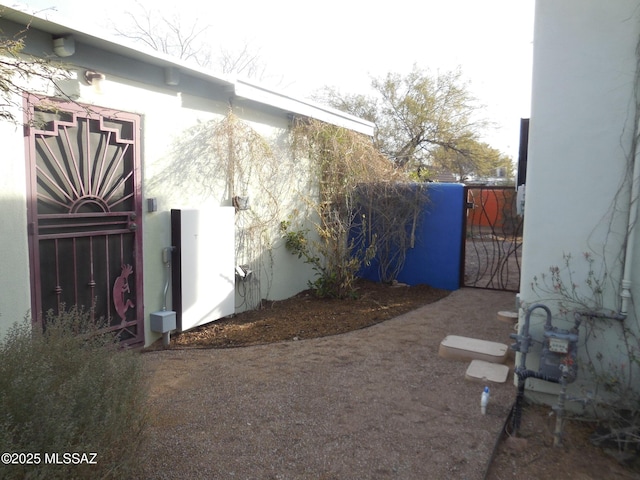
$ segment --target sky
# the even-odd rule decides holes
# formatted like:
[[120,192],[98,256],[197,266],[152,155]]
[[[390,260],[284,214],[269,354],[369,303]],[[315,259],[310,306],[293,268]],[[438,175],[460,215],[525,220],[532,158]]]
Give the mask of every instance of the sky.
[[[168,16],[178,14],[182,19],[197,18],[199,25],[210,25],[208,36],[211,42],[232,50],[245,44],[258,53],[267,70],[264,82],[295,96],[307,97],[324,86],[336,87],[341,93],[370,93],[371,77],[380,78],[390,72],[406,74],[416,65],[433,73],[460,69],[469,89],[482,107],[480,115],[495,125],[484,134],[482,139],[517,160],[519,141],[520,118],[528,118],[530,113],[531,67],[532,60],[534,0],[395,0],[384,2],[365,0],[327,0],[312,2],[285,0],[240,0],[206,3],[201,0],[138,0],[148,8],[159,9]],[[17,2],[35,9],[50,9],[54,14],[113,32],[113,25],[122,25],[128,12],[136,11],[135,0],[80,1],[76,0],[22,0]]]

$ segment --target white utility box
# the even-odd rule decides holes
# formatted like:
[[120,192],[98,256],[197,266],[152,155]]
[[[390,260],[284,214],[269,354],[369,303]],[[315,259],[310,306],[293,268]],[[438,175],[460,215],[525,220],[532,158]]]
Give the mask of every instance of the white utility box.
[[176,311],[177,331],[184,331],[232,314],[235,310],[235,256],[234,247],[235,209],[231,207],[215,207],[195,210],[171,210],[172,236],[172,244],[175,248],[172,259],[172,307]]

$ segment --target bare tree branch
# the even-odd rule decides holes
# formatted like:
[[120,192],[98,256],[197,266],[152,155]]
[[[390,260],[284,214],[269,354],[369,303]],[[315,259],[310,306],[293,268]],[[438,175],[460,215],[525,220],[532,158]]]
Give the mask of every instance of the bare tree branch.
[[136,11],[127,13],[128,24],[114,26],[118,34],[135,42],[141,43],[153,49],[186,61],[191,61],[202,67],[215,68],[226,74],[235,73],[250,78],[256,78],[260,79],[264,76],[265,68],[260,62],[259,51],[254,50],[246,43],[236,50],[221,47],[218,55],[213,54],[211,45],[206,39],[207,32],[211,29],[211,25],[202,25],[198,19],[186,21],[177,14],[170,16],[160,15],[154,10],[148,9],[139,2],[135,1]]

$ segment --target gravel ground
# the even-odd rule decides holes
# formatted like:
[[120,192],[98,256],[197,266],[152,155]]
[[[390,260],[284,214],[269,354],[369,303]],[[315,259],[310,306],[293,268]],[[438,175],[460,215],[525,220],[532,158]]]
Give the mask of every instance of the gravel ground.
[[493,385],[487,416],[480,414],[479,402],[483,385],[465,380],[466,363],[439,358],[438,347],[445,335],[454,334],[508,343],[512,326],[496,320],[496,312],[514,307],[514,293],[471,289],[462,289],[435,303],[374,326],[338,336],[233,349],[169,350],[143,354],[152,387],[150,405],[151,423],[143,454],[143,479],[477,479],[483,478],[497,438],[514,399],[512,376],[505,384]]

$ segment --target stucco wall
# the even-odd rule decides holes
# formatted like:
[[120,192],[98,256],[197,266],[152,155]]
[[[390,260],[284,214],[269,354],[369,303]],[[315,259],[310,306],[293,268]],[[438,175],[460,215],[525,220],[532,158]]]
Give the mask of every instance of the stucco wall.
[[[0,337],[14,322],[23,320],[30,312],[29,260],[27,237],[26,189],[26,172],[22,128],[7,122],[0,122],[0,137],[2,141],[2,155],[0,155],[0,168],[2,172],[0,180],[0,274],[3,280],[0,292]],[[17,117],[22,114],[16,109],[12,111]]]
[[[186,81],[180,86],[165,86],[164,77],[142,67],[112,61],[111,56],[83,48],[67,63],[76,72],[70,61],[86,61],[106,75],[100,92],[76,79],[61,82],[66,93],[72,95],[79,103],[104,107],[139,114],[142,119],[142,174],[144,277],[145,341],[147,345],[160,337],[149,330],[149,313],[161,309],[166,271],[162,260],[161,251],[171,244],[170,229],[170,209],[175,208],[197,208],[207,205],[229,205],[231,196],[228,187],[228,172],[223,168],[210,172],[207,192],[202,189],[202,174],[183,179],[180,189],[166,172],[180,171],[180,165],[194,157],[194,150],[181,151],[180,147],[193,147],[189,136],[197,125],[214,125],[229,113],[230,90],[210,84],[208,91],[202,84]],[[303,159],[294,159],[286,148],[289,119],[286,113],[272,108],[253,110],[245,105],[232,109],[238,118],[271,146],[279,166],[273,181],[279,185],[277,192],[264,190],[260,175],[249,176],[247,181],[253,215],[267,215],[261,207],[272,194],[281,207],[267,220],[273,226],[259,233],[245,260],[260,265],[250,283],[242,286],[251,288],[251,302],[246,301],[246,287],[236,301],[239,310],[252,308],[254,299],[285,299],[305,288],[312,275],[310,268],[285,250],[276,227],[280,220],[285,220],[293,208],[305,208],[301,192],[308,192],[310,187],[308,166]],[[0,181],[0,198],[4,207],[0,210],[1,231],[0,270],[4,274],[3,291],[0,300],[0,336],[14,320],[22,319],[30,309],[29,264],[26,218],[25,152],[22,128],[0,121],[0,134],[3,141],[3,154],[0,158],[0,165],[3,171]],[[46,36],[39,47],[40,36],[36,36],[36,45],[28,45],[33,52],[48,47]],[[157,199],[158,211],[147,212],[146,198]],[[204,162],[207,153],[196,152]],[[131,77],[146,78],[146,82],[132,80]],[[238,221],[234,228],[241,229],[244,222]],[[128,68],[135,68],[137,72],[123,72]],[[23,113],[16,112],[19,120]],[[170,293],[167,304],[171,307]]]
[[[526,306],[541,301],[554,310],[554,323],[566,329],[574,317],[563,314],[561,302],[573,309],[596,308],[610,312],[620,308],[619,298],[629,205],[630,180],[629,167],[632,163],[637,80],[637,47],[640,36],[640,2],[633,0],[608,1],[604,0],[539,0],[536,5],[534,44],[531,121],[530,126],[522,268],[521,300]],[[585,397],[587,391],[594,392],[592,381],[596,378],[587,371],[593,366],[596,376],[615,370],[628,380],[629,358],[620,347],[621,323],[603,319],[597,326],[599,335],[591,335],[586,343],[586,330],[582,329],[579,350],[581,365],[579,380],[572,386],[574,394]],[[546,382],[531,381],[531,391],[557,392],[557,388]],[[569,293],[562,295],[552,278],[551,267],[556,267]],[[533,338],[540,338],[543,319],[535,316],[532,329]],[[637,315],[633,310],[624,324],[637,333]],[[602,282],[603,292],[601,298],[592,292],[594,279]],[[636,300],[640,292],[637,277],[631,290]],[[636,272],[640,266],[637,247],[633,260]],[[534,354],[531,358],[532,368],[537,368]]]
[[[257,173],[267,160],[262,158],[251,158],[256,163],[247,174],[246,186],[235,185],[240,191],[229,192],[229,159],[207,157],[213,153],[206,145],[212,139],[203,134],[192,138],[194,126],[206,125],[204,132],[220,123],[229,112],[229,104],[169,90],[149,89],[112,76],[97,99],[90,88],[84,89],[81,99],[141,114],[143,118],[143,199],[156,198],[158,207],[157,212],[144,212],[144,284],[146,321],[148,325],[148,313],[161,309],[166,271],[161,259],[162,249],[171,245],[170,226],[170,210],[174,208],[187,209],[230,204],[230,198],[237,194],[248,195],[250,199],[250,212],[237,212],[235,226],[236,240],[252,243],[247,249],[237,248],[237,264],[249,263],[254,274],[247,282],[239,282],[236,291],[236,310],[241,311],[255,307],[262,298],[277,300],[287,298],[305,288],[311,273],[306,265],[296,265],[296,259],[284,249],[275,226],[290,213],[291,208],[303,208],[300,192],[309,180],[306,165],[296,165],[280,138],[287,135],[289,122],[285,115],[277,116],[236,108],[232,110],[240,122],[263,140],[274,157],[269,161],[278,166],[272,185],[265,185],[265,179]],[[194,160],[194,155],[199,156],[198,162],[213,162],[220,167],[202,171],[190,170],[182,166]],[[177,183],[167,172],[191,176]],[[146,328],[146,344],[159,337]],[[274,200],[277,202],[277,210],[261,207]],[[257,218],[262,228],[253,230],[251,218]],[[169,293],[168,304],[171,308],[171,297]]]

